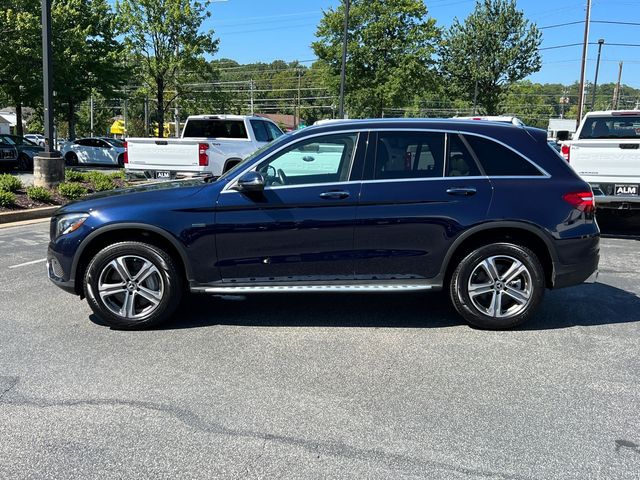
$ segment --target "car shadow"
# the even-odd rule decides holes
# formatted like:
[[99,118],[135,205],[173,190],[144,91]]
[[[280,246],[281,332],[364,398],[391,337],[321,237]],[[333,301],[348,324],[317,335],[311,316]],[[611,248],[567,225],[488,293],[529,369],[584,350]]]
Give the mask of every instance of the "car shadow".
[[[230,296],[187,295],[174,317],[156,328],[160,330],[170,330],[200,328],[218,325],[227,325],[251,327],[334,327],[357,328],[442,328],[465,325],[465,321],[455,312],[444,292],[427,293],[373,294],[323,294],[319,293],[273,294],[262,294]],[[603,283],[595,283],[546,292],[545,297],[535,317],[516,330],[541,330],[640,322],[640,297],[633,293]],[[101,324],[96,316],[92,314],[91,319],[94,323]]]

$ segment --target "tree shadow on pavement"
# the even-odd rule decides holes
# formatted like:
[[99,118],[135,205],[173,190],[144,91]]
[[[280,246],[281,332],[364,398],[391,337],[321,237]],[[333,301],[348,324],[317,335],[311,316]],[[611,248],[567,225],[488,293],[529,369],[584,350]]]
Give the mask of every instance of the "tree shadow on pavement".
[[[446,294],[442,292],[428,293],[382,294],[262,294],[214,297],[203,295],[189,295],[172,319],[157,328],[164,330],[194,328],[221,325],[276,327],[349,327],[372,328],[441,328],[465,325],[465,321],[453,309]],[[539,330],[627,323],[640,321],[640,298],[633,293],[601,283],[597,283],[546,292],[545,297],[535,317],[518,329],[523,330]]]

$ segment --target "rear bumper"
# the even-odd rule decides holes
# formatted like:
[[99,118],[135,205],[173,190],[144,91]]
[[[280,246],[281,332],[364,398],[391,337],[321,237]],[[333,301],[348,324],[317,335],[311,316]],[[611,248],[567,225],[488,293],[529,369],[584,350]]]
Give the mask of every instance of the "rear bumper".
[[618,196],[598,195],[594,195],[596,209],[604,209],[627,210],[640,210],[640,196]]
[[[166,170],[155,169],[151,170],[135,169],[126,168],[125,171],[125,178],[130,181],[141,180],[168,180],[185,179],[212,176],[211,172],[201,171],[196,172],[192,171]],[[169,177],[157,178],[157,172],[169,172]]]
[[557,241],[557,246],[558,261],[554,266],[554,271],[553,288],[561,288],[580,284],[585,282],[590,283],[595,282],[598,273],[599,255],[599,236],[593,236],[584,238],[561,240]]

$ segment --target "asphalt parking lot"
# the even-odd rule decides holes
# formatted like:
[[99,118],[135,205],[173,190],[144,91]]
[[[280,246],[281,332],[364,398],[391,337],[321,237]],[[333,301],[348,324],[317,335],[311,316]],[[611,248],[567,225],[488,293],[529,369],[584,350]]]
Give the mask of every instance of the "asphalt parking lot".
[[172,322],[157,330],[137,332],[114,331],[97,324],[87,304],[57,289],[46,279],[43,260],[48,239],[47,222],[0,229],[0,478],[304,478],[555,479],[639,479],[640,471],[640,236],[625,225],[611,228],[615,236],[603,239],[599,283],[549,292],[535,320],[518,330],[502,332],[476,331],[460,321],[442,294],[352,295],[295,295],[209,298],[192,296]]

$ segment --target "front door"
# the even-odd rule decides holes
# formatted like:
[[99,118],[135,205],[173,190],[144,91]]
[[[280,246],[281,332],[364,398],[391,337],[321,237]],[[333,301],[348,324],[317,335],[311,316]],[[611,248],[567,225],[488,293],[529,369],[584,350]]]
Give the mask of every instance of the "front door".
[[461,138],[455,133],[420,131],[381,131],[371,140],[366,162],[365,175],[363,180],[355,234],[355,248],[357,252],[356,275],[359,280],[427,280],[439,274],[443,259],[452,241],[461,230],[484,219],[490,204],[492,193],[490,181],[484,176]]
[[353,239],[356,208],[360,183],[352,176],[352,166],[356,158],[362,155],[363,141],[356,132],[311,137],[304,139],[271,155],[255,168],[265,176],[265,192],[254,193],[242,192],[233,189],[233,182],[220,194],[216,208],[216,247],[220,276],[224,282],[248,284],[271,283],[346,281],[353,279]]

